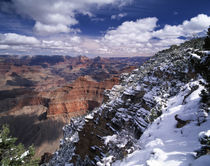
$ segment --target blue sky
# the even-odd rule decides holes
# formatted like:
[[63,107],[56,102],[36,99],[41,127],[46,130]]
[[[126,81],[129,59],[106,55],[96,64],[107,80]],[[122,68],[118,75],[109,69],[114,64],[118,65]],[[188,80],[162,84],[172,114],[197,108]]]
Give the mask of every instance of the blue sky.
[[40,54],[47,54],[52,55],[56,54],[78,56],[76,55],[97,56],[149,56],[162,49],[168,48],[172,44],[178,44],[184,41],[184,39],[194,37],[197,33],[204,32],[210,26],[210,0],[129,0],[39,0],[0,0],[0,54],[29,54],[33,55]]
[[[80,20],[80,24],[76,27],[80,28],[85,35],[101,35],[101,31],[106,31],[110,27],[116,27],[125,21],[130,20],[136,21],[136,19],[150,17],[157,17],[159,20],[158,24],[162,27],[166,24],[172,25],[176,25],[180,24],[185,20],[189,19],[196,16],[201,13],[206,14],[210,17],[210,1],[208,0],[170,0],[136,0],[132,3],[121,8],[120,9],[116,7],[115,8],[108,6],[98,10],[95,12],[98,18],[104,19],[104,21],[92,21],[86,16],[82,15],[78,16],[78,20]],[[116,19],[112,20],[110,16],[119,14],[120,13],[126,13],[127,15],[120,19]],[[88,28],[85,27],[88,25]]]

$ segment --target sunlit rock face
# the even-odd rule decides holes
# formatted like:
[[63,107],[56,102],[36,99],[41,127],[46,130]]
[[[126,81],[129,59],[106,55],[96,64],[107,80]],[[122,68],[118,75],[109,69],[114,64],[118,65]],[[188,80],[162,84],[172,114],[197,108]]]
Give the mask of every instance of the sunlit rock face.
[[113,85],[118,84],[118,78],[113,78],[109,80],[106,80],[102,82],[91,81],[84,77],[80,77],[72,84],[66,86],[57,90],[52,94],[53,98],[49,103],[49,107],[47,113],[48,116],[56,115],[61,114],[66,114],[79,115],[83,114],[87,111],[94,110],[92,109],[100,105],[103,100],[103,93],[105,89],[111,89]]

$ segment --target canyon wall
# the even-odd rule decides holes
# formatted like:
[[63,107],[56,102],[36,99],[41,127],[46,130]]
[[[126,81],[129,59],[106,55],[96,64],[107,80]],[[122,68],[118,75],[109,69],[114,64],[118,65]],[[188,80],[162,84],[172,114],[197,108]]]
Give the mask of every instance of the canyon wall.
[[54,152],[59,146],[59,140],[63,135],[62,128],[65,124],[70,122],[71,118],[80,115],[84,115],[100,105],[104,99],[103,94],[105,89],[111,89],[113,85],[118,84],[119,80],[119,75],[123,72],[129,72],[144,62],[148,58],[103,58],[97,57],[92,59],[82,56],[77,57],[61,56],[36,56],[32,57],[26,56],[21,57],[17,56],[0,56],[0,126],[5,123],[9,124],[12,135],[18,138],[18,140],[26,146],[34,144],[36,151],[36,156],[40,156],[47,152]]

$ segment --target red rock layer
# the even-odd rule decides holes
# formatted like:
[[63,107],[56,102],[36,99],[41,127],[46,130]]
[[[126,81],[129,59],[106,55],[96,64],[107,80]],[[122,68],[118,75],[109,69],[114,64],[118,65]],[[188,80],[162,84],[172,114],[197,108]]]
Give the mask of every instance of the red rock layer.
[[111,89],[113,85],[114,85],[118,83],[118,78],[114,78],[100,82],[91,81],[84,77],[80,77],[73,83],[69,85],[59,89],[52,94],[53,98],[55,98],[50,101],[47,114],[48,116],[61,114],[73,114],[78,115],[81,113],[83,113],[88,110],[91,110],[96,107],[100,105],[103,100],[103,93],[105,89]]

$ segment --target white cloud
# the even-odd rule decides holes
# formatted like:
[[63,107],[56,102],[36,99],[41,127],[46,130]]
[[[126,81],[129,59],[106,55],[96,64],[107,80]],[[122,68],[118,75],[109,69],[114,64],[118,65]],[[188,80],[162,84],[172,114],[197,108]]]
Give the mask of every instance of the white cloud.
[[52,33],[58,33],[62,32],[66,33],[71,31],[70,30],[68,26],[63,24],[51,25],[45,24],[39,23],[41,22],[36,22],[35,27],[34,25],[34,30],[39,33],[41,34]]
[[78,23],[78,22],[75,17],[76,13],[86,14],[90,16],[92,16],[91,9],[93,6],[100,8],[101,6],[110,4],[112,5],[121,6],[131,1],[132,0],[12,0],[14,5],[14,7],[19,14],[27,16],[31,18],[35,21],[35,25],[34,29],[38,32],[42,34],[51,33],[67,32],[72,31],[72,26]]
[[39,40],[34,37],[22,35],[17,34],[13,33],[7,33],[3,34],[0,34],[0,45],[36,45],[40,43]]
[[0,45],[0,50],[10,49],[9,48],[9,46],[7,45]]
[[176,26],[166,25],[165,26],[163,29],[156,31],[155,31],[153,35],[161,39],[173,39],[179,37],[179,36],[192,37],[193,35],[198,33],[201,32],[209,27],[210,23],[210,17],[206,15],[202,14],[200,14],[196,17],[194,17],[189,20],[190,21],[186,20],[181,24]]
[[128,15],[126,14],[128,13],[120,13],[116,15],[112,15],[111,18],[112,20],[117,19],[119,20],[120,19]]
[[134,22],[135,21],[127,21],[125,22],[117,28],[118,29],[108,31],[104,37],[104,40],[109,40],[109,42],[113,42],[117,44],[127,44],[128,41],[132,43],[135,42],[142,42],[150,40],[151,34],[150,32],[156,27],[156,23],[158,20],[157,18],[153,17],[154,18],[150,18],[140,19]]
[[185,41],[178,37],[191,37],[196,34],[205,30],[209,27],[210,23],[210,17],[203,14],[199,14],[198,16],[194,17],[189,20],[185,20],[182,24],[173,26],[169,25],[165,25],[162,29],[154,30],[158,27],[157,23],[158,19],[154,17],[141,19],[134,21],[127,21],[122,24],[114,30],[109,30],[105,35],[102,40],[103,45],[103,49],[113,55],[118,55],[120,54],[125,56],[128,55],[151,55],[158,51],[162,49],[168,48],[171,44],[179,44]]
[[26,36],[12,33],[0,34],[0,53],[7,53],[9,52],[17,54],[54,54],[75,55],[116,56],[148,56],[152,55],[158,51],[167,48],[173,44],[179,44],[185,41],[179,38],[181,36],[188,37],[195,33],[198,33],[205,30],[209,27],[210,23],[210,17],[203,14],[201,14],[188,20],[183,21],[183,23],[175,26],[169,25],[165,25],[161,30],[158,24],[158,19],[155,17],[140,19],[133,21],[127,21],[123,23],[118,27],[116,29],[108,30],[104,36],[100,37],[92,37],[73,35],[62,34],[45,37],[45,36],[38,40],[37,38],[30,36]]
[[176,38],[180,36],[182,36],[183,32],[182,34],[182,29],[180,25],[178,26],[164,25],[166,26],[162,29],[155,31],[154,31],[152,35],[155,37],[159,38],[163,40],[172,39]]
[[102,42],[106,50],[109,49],[107,52],[108,52],[114,55],[115,54],[129,54],[141,52],[142,48],[144,48],[146,43],[152,38],[152,31],[157,27],[156,22],[157,24],[158,19],[154,17],[150,18],[140,19],[134,22],[135,21],[127,21],[125,22],[116,29],[108,31],[104,37],[103,36]]
[[207,17],[209,16],[202,14],[200,14],[196,17],[194,17],[190,19],[190,21],[187,20],[183,22],[183,25],[182,23],[181,27],[183,30],[183,34],[189,35],[188,34],[198,33],[209,27],[210,23],[210,17]]

